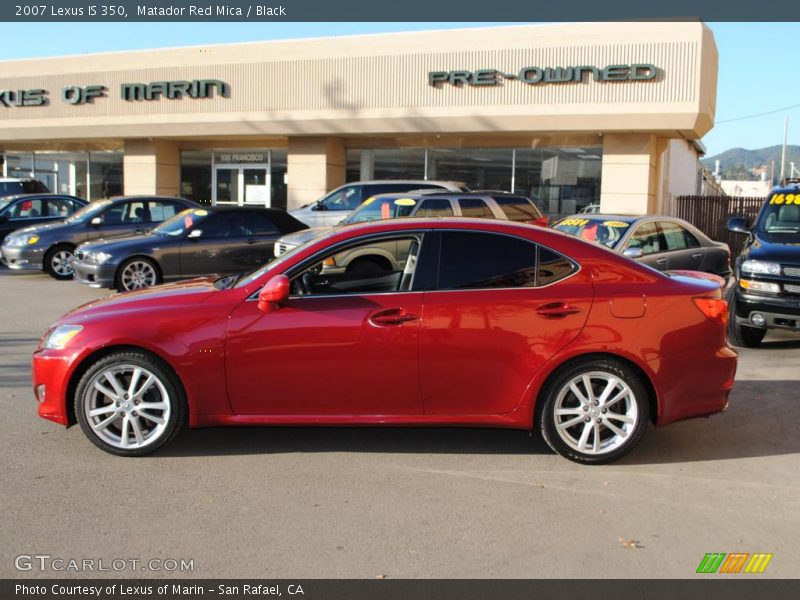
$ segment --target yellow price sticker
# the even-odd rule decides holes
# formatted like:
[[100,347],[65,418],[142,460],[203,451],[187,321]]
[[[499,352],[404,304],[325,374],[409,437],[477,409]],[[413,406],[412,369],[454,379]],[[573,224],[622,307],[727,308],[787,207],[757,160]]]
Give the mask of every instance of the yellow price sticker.
[[774,194],[770,199],[769,203],[772,204],[782,205],[783,204],[789,205],[794,204],[800,204],[800,195],[792,194],[787,194],[781,193],[779,194]]
[[558,225],[571,226],[583,226],[589,223],[589,219],[577,218],[571,218],[563,220]]
[[208,211],[200,209],[194,211],[193,214],[197,216],[206,216],[208,215]]
[[362,206],[367,206],[371,204],[376,198],[376,196],[372,196],[365,200],[362,204]]
[[394,204],[398,206],[415,206],[416,202],[416,201],[410,198],[399,198],[401,199],[395,199]]
[[629,226],[629,224],[625,222],[619,221],[607,221],[603,222],[604,227],[605,226],[615,228],[625,228]]

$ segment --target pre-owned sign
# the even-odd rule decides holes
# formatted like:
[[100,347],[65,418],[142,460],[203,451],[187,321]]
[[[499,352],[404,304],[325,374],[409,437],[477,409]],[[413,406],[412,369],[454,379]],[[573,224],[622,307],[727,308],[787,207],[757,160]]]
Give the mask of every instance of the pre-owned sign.
[[428,83],[432,86],[448,85],[491,86],[499,85],[505,80],[518,80],[529,85],[555,83],[580,82],[588,81],[589,75],[596,82],[642,81],[655,79],[658,74],[658,68],[653,64],[639,63],[637,64],[621,64],[611,65],[601,68],[594,66],[542,67],[534,66],[524,67],[516,73],[510,73],[495,69],[432,71],[428,72]]

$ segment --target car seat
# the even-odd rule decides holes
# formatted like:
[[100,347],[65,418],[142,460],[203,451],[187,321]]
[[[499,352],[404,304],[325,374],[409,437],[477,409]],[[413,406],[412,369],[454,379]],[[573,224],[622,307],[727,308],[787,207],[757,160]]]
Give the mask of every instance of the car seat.
[[784,205],[779,209],[778,218],[779,226],[787,227],[791,227],[800,225],[800,206],[796,205]]

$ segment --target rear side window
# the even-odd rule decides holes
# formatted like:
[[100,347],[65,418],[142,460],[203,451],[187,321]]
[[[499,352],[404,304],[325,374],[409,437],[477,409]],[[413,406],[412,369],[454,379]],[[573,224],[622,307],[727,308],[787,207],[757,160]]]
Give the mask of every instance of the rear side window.
[[416,217],[444,217],[453,216],[454,214],[450,200],[446,199],[425,199],[420,203],[420,207],[414,215]]
[[68,198],[49,198],[46,203],[47,205],[47,215],[50,217],[67,217],[81,206],[73,200]]
[[535,205],[529,200],[523,197],[514,197],[498,196],[493,198],[507,218],[511,221],[520,222],[524,222],[536,220],[544,216]]
[[150,219],[151,222],[160,222],[172,217],[184,208],[173,202],[153,201],[149,201]]
[[481,198],[460,198],[458,201],[462,216],[473,218],[494,218],[494,214],[486,203]]
[[526,240],[509,236],[479,232],[443,232],[441,250],[438,289],[442,290],[532,287],[550,284],[571,274],[576,269],[572,262],[553,252]]
[[279,229],[268,216],[262,213],[253,211],[245,213],[246,215],[246,228],[249,232],[249,235],[264,235],[279,234]]

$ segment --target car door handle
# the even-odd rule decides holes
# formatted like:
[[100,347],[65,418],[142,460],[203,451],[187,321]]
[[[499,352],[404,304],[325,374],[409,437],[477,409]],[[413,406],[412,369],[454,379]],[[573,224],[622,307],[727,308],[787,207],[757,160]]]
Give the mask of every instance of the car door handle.
[[395,308],[377,311],[371,314],[369,318],[370,323],[377,326],[395,326],[400,325],[406,322],[418,320],[418,315],[407,313],[403,308]]
[[540,306],[535,310],[538,314],[547,318],[562,318],[580,312],[580,309],[565,302],[553,302]]
[[692,258],[696,259],[702,257],[702,252],[699,252],[692,254]]
[[656,260],[656,264],[662,265],[667,263],[667,259],[666,257],[662,257],[657,259]]

